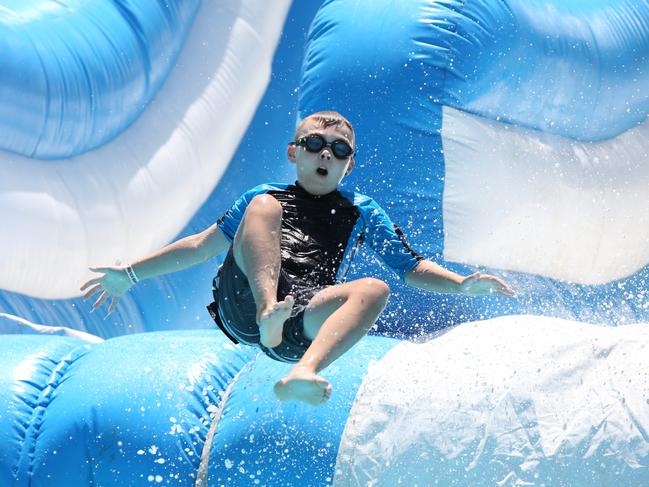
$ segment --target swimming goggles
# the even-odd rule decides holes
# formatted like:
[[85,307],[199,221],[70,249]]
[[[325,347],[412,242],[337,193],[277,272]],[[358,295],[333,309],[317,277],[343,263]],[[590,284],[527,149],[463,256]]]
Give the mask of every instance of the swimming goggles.
[[321,135],[313,134],[299,139],[290,143],[292,144],[303,147],[309,152],[318,153],[326,147],[330,147],[334,156],[338,159],[346,159],[355,155],[356,151],[345,141],[341,139],[337,139],[328,144]]

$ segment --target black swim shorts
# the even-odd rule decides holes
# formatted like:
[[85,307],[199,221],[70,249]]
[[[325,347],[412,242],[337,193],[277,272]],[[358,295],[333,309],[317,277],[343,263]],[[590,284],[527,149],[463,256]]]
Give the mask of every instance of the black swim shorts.
[[207,307],[210,314],[218,326],[231,341],[259,347],[268,356],[278,361],[291,363],[298,362],[312,342],[304,336],[303,316],[306,306],[311,298],[325,286],[313,287],[296,286],[284,272],[280,271],[277,294],[278,301],[283,300],[287,294],[293,295],[295,302],[291,315],[284,324],[282,342],[276,347],[270,349],[261,345],[258,325],[256,321],[256,305],[247,278],[234,259],[232,246],[213,281],[214,302]]

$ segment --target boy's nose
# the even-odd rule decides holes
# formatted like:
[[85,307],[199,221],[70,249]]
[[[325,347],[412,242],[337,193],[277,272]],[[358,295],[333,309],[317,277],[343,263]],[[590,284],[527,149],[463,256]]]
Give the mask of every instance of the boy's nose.
[[331,155],[328,149],[326,148],[324,148],[320,153],[320,158],[322,159],[331,160]]

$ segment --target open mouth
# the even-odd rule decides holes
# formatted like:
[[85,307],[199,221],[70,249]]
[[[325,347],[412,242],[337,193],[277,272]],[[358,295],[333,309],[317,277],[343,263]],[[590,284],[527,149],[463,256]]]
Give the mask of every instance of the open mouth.
[[318,167],[316,171],[317,173],[318,174],[322,176],[326,176],[328,175],[328,171],[327,168],[323,167]]

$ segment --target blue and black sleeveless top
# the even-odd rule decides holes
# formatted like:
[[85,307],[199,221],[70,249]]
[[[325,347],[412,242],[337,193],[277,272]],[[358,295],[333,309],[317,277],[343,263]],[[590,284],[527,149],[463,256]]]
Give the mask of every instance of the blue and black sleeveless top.
[[311,286],[331,285],[344,282],[352,262],[363,242],[373,249],[390,268],[402,278],[416,266],[422,257],[409,247],[400,229],[390,219],[383,209],[371,198],[353,191],[339,190],[320,196],[310,194],[296,181],[294,185],[282,184],[262,184],[246,192],[217,220],[217,225],[231,242],[248,206],[255,195],[266,194],[273,196],[283,207],[281,234],[281,267],[298,285]]

